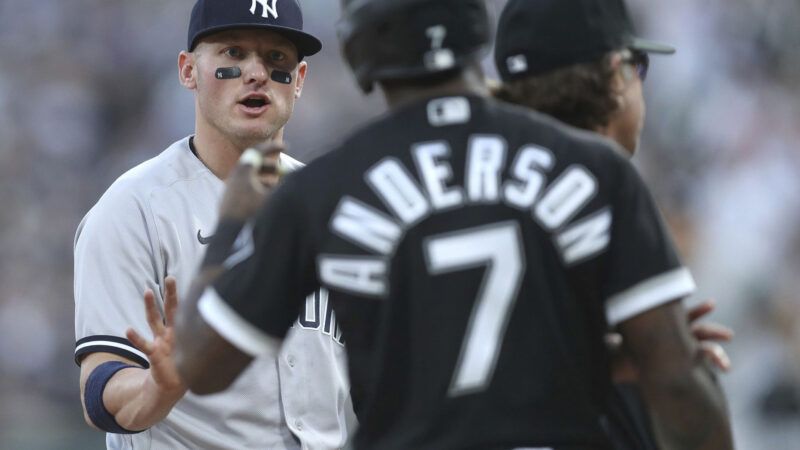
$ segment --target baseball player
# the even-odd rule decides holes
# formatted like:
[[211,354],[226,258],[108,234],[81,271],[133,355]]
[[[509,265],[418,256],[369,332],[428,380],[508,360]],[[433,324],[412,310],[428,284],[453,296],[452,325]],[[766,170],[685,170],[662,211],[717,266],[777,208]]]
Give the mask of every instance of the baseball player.
[[[498,98],[543,112],[571,125],[596,132],[616,141],[629,155],[633,155],[638,145],[644,121],[644,100],[641,87],[649,69],[649,53],[670,54],[676,51],[672,47],[636,37],[626,6],[622,0],[511,0],[506,6],[499,20],[495,52],[497,68],[504,82],[497,91]],[[636,368],[624,357],[616,361],[615,381],[609,424],[616,441],[616,447],[643,450],[658,448],[650,422],[634,381]],[[731,362],[723,348],[713,340],[731,340],[733,331],[721,325],[710,323],[693,323],[692,332],[700,342],[700,349],[719,369],[728,370]],[[708,300],[689,311],[688,318],[693,322],[713,310],[714,304]]]
[[[204,265],[226,269],[197,299],[193,297],[181,307],[176,346],[177,368],[193,392],[220,392],[255,357],[276,354],[307,293],[326,286],[347,342],[349,367],[360,424],[353,444],[363,449],[602,449],[611,444],[602,424],[610,381],[609,356],[603,338],[608,325],[618,326],[641,369],[641,384],[672,437],[698,448],[729,448],[730,432],[721,391],[695,353],[697,345],[688,328],[680,300],[695,288],[689,271],[681,265],[648,192],[631,165],[609,141],[491,98],[478,62],[491,33],[483,0],[346,0],[340,31],[344,53],[364,91],[381,86],[391,112],[355,133],[335,149],[282,181],[252,219],[246,190],[259,166],[257,158],[246,157],[229,182],[234,194],[222,206],[221,224]],[[207,374],[212,367],[226,367],[222,377]]]
[[[226,178],[245,148],[266,140],[282,142],[284,126],[291,116],[296,99],[300,97],[308,65],[304,58],[321,50],[320,40],[303,31],[302,13],[298,1],[198,0],[191,12],[187,48],[178,58],[180,84],[195,93],[196,133],[173,144],[157,156],[118,178],[80,223],[75,242],[76,361],[81,367],[80,385],[86,422],[106,432],[108,449],[331,449],[343,447],[347,439],[345,422],[351,412],[342,337],[326,291],[309,292],[295,319],[283,353],[257,359],[228,392],[203,398],[187,393],[172,359],[174,313],[179,293],[184,296],[215,232],[217,215]],[[274,155],[284,172],[297,168],[301,164],[284,154]]]

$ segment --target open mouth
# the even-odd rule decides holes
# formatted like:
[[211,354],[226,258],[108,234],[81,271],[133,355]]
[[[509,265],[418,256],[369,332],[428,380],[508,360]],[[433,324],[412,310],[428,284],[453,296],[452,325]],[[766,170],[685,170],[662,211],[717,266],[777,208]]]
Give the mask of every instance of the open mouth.
[[259,108],[263,107],[267,105],[267,103],[265,99],[259,98],[250,98],[240,102],[240,103],[249,108]]
[[271,103],[266,94],[253,92],[240,99],[238,103],[243,107],[246,113],[251,114],[261,114],[265,109]]

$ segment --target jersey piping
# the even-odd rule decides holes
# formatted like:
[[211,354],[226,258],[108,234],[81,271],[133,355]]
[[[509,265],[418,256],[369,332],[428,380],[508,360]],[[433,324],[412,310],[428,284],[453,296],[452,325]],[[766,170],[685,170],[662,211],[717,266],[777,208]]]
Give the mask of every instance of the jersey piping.
[[607,320],[610,326],[614,326],[641,313],[671,301],[681,299],[695,291],[695,283],[688,269],[682,267],[655,276],[641,282],[609,298],[606,307]]
[[281,341],[268,335],[244,319],[221,299],[213,287],[208,287],[205,291],[198,304],[199,312],[207,323],[234,346],[253,357],[265,356],[274,357],[279,352]]

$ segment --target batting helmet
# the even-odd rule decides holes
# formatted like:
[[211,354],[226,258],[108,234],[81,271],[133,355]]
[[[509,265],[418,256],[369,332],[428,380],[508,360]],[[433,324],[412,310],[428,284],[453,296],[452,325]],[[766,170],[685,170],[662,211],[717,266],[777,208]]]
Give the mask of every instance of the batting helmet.
[[362,90],[370,93],[374,82],[386,80],[411,80],[457,70],[481,55],[490,39],[490,26],[484,0],[342,0],[343,6],[342,18],[338,25],[338,32],[344,56],[351,67]]

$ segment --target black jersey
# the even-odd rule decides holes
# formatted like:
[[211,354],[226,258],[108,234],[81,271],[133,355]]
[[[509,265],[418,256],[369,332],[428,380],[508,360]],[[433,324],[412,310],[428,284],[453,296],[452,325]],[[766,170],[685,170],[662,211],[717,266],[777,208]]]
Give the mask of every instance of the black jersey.
[[286,178],[261,210],[254,227],[255,253],[233,267],[213,285],[220,297],[265,338],[284,336],[306,296],[320,286],[327,287],[348,351],[350,372],[360,424],[355,445],[367,449],[438,449],[534,447],[605,448],[609,442],[603,427],[610,380],[603,335],[609,326],[691,292],[694,286],[688,271],[681,267],[652,200],[633,167],[610,142],[523,109],[479,97],[432,98],[401,108],[360,130],[336,149]]

